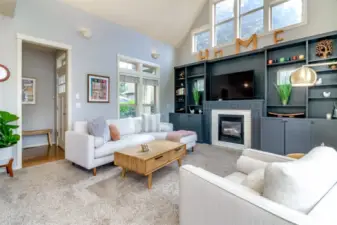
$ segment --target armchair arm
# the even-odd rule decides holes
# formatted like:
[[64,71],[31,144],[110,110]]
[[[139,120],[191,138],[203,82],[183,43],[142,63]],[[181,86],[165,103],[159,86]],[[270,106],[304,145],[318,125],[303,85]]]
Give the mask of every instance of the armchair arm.
[[66,135],[65,142],[65,157],[66,159],[87,169],[91,169],[93,168],[94,152],[95,147],[94,146],[94,136],[93,136],[86,134],[73,131],[67,131],[65,135]]
[[253,149],[245,149],[242,154],[243,155],[251,158],[260,160],[266,162],[270,163],[273,162],[282,162],[293,161],[297,159],[290,158],[282,155],[279,155],[267,152],[257,150]]
[[160,125],[160,131],[164,132],[168,132],[173,131],[173,124],[171,123],[161,122]]
[[225,179],[202,169],[187,165],[180,168],[180,225],[203,225],[207,224],[218,225],[228,224],[243,225],[257,224],[262,225],[306,225],[310,224],[308,216],[283,206],[264,198],[248,188]]

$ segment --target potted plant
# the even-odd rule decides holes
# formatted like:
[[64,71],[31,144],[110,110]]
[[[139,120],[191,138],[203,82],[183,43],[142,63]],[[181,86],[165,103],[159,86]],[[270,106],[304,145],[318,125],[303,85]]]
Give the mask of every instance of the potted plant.
[[4,111],[0,111],[0,159],[8,159],[12,157],[12,146],[14,146],[20,139],[20,135],[14,133],[13,131],[19,127],[19,126],[11,124],[19,119],[16,115]]
[[195,88],[194,86],[193,91],[193,97],[195,104],[195,105],[199,105],[200,95],[199,91],[196,86]]
[[275,86],[279,95],[280,99],[282,103],[282,105],[287,105],[289,98],[291,94],[292,89],[292,85],[291,84],[287,84],[277,85],[275,83]]

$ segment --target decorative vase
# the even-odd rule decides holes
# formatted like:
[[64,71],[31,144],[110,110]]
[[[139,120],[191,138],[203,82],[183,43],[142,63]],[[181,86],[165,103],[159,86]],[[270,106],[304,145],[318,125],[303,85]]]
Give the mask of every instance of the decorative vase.
[[0,148],[0,160],[4,160],[12,158],[12,147],[9,147],[5,148]]
[[336,65],[332,65],[329,67],[333,70],[336,70],[337,69],[337,65],[335,64]]
[[284,106],[287,105],[288,101],[287,99],[283,99],[282,102],[283,107]]

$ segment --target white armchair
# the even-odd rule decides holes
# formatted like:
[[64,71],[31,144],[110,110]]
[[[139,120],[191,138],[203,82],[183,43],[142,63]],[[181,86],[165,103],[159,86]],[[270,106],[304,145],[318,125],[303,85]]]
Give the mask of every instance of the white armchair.
[[[325,195],[319,203],[307,214],[294,210],[265,198],[258,193],[249,188],[239,184],[232,180],[233,176],[226,179],[199,168],[190,165],[186,165],[180,168],[180,225],[253,225],[257,224],[262,225],[292,225],[337,224],[337,216],[333,213],[332,208],[336,208],[337,189],[335,185],[329,193]],[[244,151],[244,155],[267,162],[279,162],[293,160],[289,158],[259,151],[249,149]]]

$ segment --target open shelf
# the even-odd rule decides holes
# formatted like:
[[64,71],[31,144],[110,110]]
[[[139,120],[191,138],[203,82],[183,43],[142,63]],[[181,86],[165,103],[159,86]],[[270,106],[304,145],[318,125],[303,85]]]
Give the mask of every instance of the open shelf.
[[302,59],[300,60],[295,60],[283,62],[275,63],[271,64],[267,64],[268,67],[280,66],[284,65],[293,64],[297,63],[306,62],[306,59]]
[[274,108],[278,107],[293,108],[306,107],[305,105],[269,105],[266,107]]
[[317,70],[316,73],[320,73],[333,72],[337,72],[337,69],[323,69],[321,70]]
[[188,75],[187,79],[194,78],[203,78],[205,74],[197,74],[189,76]]
[[336,86],[337,88],[337,83],[332,83],[328,84],[322,84],[313,86],[309,86],[309,88],[316,88],[323,87]]
[[332,60],[337,60],[337,56],[333,56],[335,57],[323,58],[319,59],[309,60],[309,63],[315,63],[327,61]]
[[312,100],[336,100],[337,98],[337,97],[326,97],[328,98],[322,97],[310,97],[307,99]]

